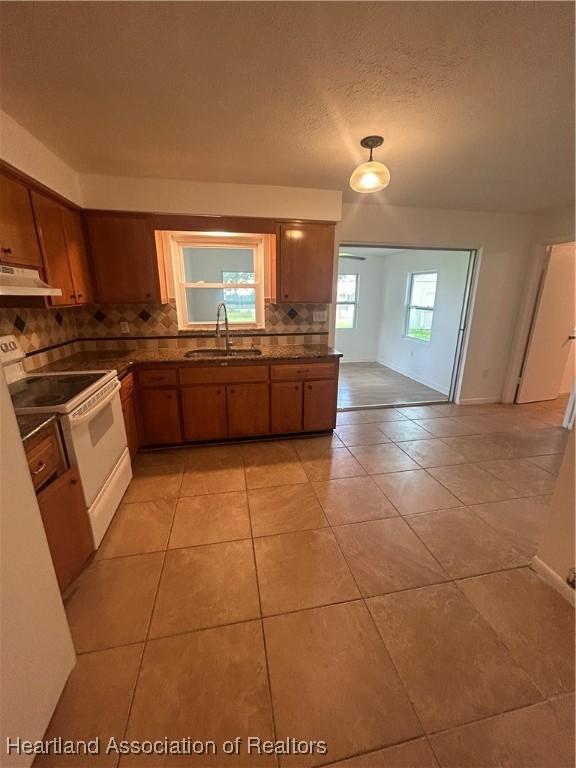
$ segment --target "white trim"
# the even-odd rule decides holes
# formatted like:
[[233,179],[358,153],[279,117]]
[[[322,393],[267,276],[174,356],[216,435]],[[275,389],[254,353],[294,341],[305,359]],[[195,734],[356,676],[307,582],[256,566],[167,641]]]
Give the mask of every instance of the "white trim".
[[183,259],[181,255],[182,248],[188,246],[198,246],[206,248],[221,248],[233,245],[242,246],[252,251],[255,282],[241,285],[255,290],[255,301],[256,319],[254,323],[241,323],[231,322],[230,326],[235,329],[265,329],[265,245],[266,235],[225,233],[216,235],[208,233],[173,232],[169,234],[171,247],[173,279],[179,330],[198,330],[212,328],[215,322],[205,321],[189,322],[186,295],[186,288],[193,288],[198,290],[230,287],[235,288],[241,284],[209,283],[201,283],[187,282],[185,279]]
[[472,397],[470,398],[463,398],[458,401],[458,404],[462,405],[483,404],[490,404],[502,402],[498,399],[493,397],[478,397],[476,398]]
[[538,574],[545,581],[573,606],[576,606],[576,591],[571,587],[552,569],[542,560],[538,556],[534,556],[532,562],[532,567]]

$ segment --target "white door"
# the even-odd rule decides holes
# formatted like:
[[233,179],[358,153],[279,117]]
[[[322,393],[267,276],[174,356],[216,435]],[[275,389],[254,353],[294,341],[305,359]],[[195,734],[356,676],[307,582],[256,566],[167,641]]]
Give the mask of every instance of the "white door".
[[544,273],[534,319],[528,344],[516,402],[521,403],[555,399],[560,392],[566,369],[570,362],[573,369],[574,359],[572,349],[575,343],[575,285],[576,243],[566,243],[552,246],[548,250],[548,262]]

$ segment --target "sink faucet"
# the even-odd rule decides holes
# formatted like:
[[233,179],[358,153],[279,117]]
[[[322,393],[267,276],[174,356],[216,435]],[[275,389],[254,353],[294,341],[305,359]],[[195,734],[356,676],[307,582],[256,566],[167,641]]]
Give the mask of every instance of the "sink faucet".
[[229,354],[231,349],[230,333],[229,328],[229,324],[226,304],[222,302],[218,304],[217,309],[216,323],[215,334],[216,338],[220,338],[220,316],[223,309],[224,314],[225,338],[225,343],[226,353]]

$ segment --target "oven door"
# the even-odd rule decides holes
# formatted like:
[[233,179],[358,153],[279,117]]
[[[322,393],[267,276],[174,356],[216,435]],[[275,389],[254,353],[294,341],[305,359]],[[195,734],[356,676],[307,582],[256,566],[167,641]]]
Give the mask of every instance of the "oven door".
[[115,378],[80,406],[62,419],[66,444],[71,460],[78,468],[87,507],[91,506],[99,492],[116,466],[127,446],[127,441],[120,397],[120,382]]

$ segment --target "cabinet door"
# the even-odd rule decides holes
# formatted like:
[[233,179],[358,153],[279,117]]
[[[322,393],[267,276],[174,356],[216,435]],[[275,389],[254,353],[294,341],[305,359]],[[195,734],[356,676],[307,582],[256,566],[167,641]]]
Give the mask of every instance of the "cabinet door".
[[308,381],[304,383],[304,410],[303,425],[304,431],[316,431],[332,429],[336,426],[337,396],[337,380],[326,380],[324,381]]
[[34,221],[29,191],[25,185],[0,173],[0,262],[30,268],[41,268],[42,262],[39,244]]
[[198,386],[186,387],[181,390],[182,402],[184,435],[185,439],[189,441],[219,439],[225,438],[227,434],[226,390],[224,385],[215,385],[213,386]]
[[80,573],[85,562],[94,549],[93,537],[84,499],[76,468],[71,468],[39,493],[37,499],[60,589],[64,590]]
[[62,207],[62,218],[67,247],[70,270],[77,304],[89,303],[93,301],[93,291],[91,271],[89,263],[85,238],[80,212]]
[[33,207],[47,280],[52,286],[62,289],[62,296],[50,296],[50,303],[55,306],[75,304],[76,298],[68,256],[67,246],[63,223],[62,213],[63,207],[46,196],[33,191],[31,194]]
[[166,298],[162,295],[159,269],[151,217],[145,215],[137,216],[120,216],[90,213],[86,216],[92,259],[94,266],[98,298],[99,302],[149,302],[162,303]]
[[279,252],[280,266],[277,272],[279,282],[276,299],[280,302],[315,302],[330,303],[332,299],[334,264],[334,224],[281,224],[279,235]]
[[267,434],[270,430],[269,383],[244,383],[240,384],[227,385],[228,427],[228,435],[233,436],[254,435]]
[[131,393],[127,398],[122,401],[122,408],[127,438],[127,443],[131,459],[134,457],[138,450],[139,446],[139,440],[135,404],[134,397]]
[[178,393],[178,389],[162,389],[146,388],[139,391],[139,413],[140,435],[143,444],[150,445],[180,443],[182,439]]
[[303,386],[302,382],[292,382],[271,383],[271,431],[274,433],[285,433],[298,432],[302,431],[303,401]]

